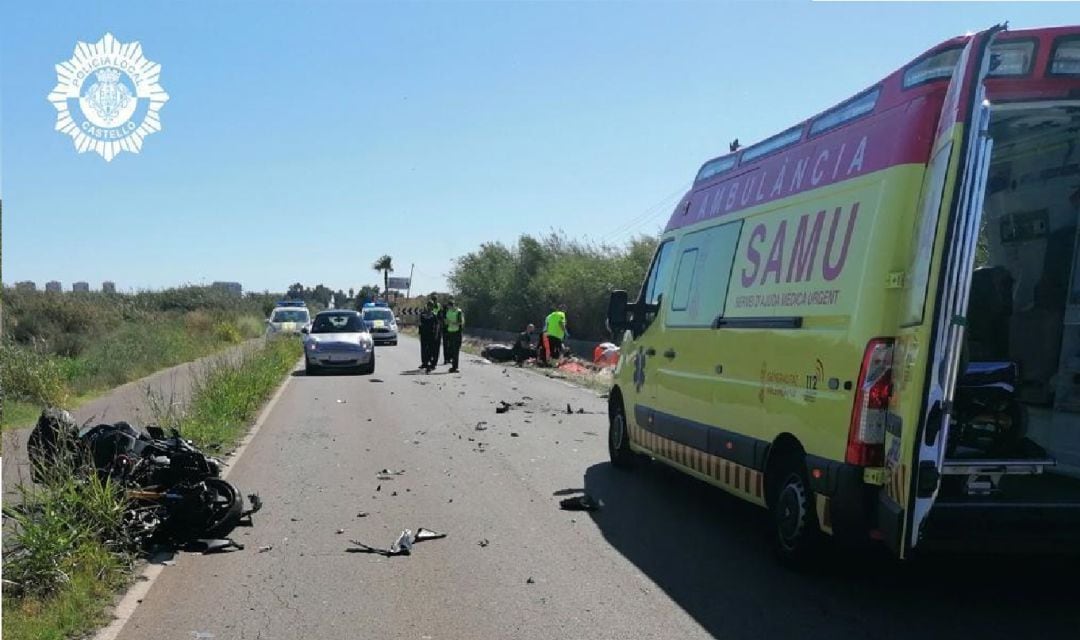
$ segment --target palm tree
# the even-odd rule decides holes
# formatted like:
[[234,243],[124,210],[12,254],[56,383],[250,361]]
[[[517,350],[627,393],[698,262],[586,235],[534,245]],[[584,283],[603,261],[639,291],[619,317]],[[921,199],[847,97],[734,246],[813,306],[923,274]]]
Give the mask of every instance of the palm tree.
[[373,263],[372,268],[377,271],[382,272],[384,280],[384,292],[388,290],[388,274],[393,272],[392,259],[390,255],[383,255]]

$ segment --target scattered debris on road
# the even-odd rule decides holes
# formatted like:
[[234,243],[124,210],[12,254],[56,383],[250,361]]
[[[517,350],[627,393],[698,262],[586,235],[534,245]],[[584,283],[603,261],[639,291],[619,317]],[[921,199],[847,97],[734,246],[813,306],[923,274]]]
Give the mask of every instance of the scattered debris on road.
[[244,551],[244,545],[226,537],[225,539],[198,539],[188,542],[183,548],[185,551],[202,553],[204,555],[223,552],[232,549]]
[[381,383],[385,382],[381,379],[377,378],[369,378],[369,382],[374,383]]
[[535,584],[535,582],[534,578],[530,576],[530,577],[527,578],[526,583],[527,584]]
[[358,518],[363,518],[368,517],[369,513],[365,511],[361,511],[355,516]]
[[519,437],[519,433],[515,432],[511,432],[510,435],[512,437]]
[[574,413],[572,408],[570,404],[568,402],[566,408],[566,413],[568,414],[572,414]]
[[603,507],[603,501],[592,497],[585,493],[584,495],[567,498],[559,502],[561,509],[571,511],[595,511]]
[[498,414],[503,414],[508,412],[511,406],[511,404],[505,401],[500,401],[500,405],[496,407],[495,412]]
[[273,549],[273,545],[263,545],[257,548],[259,553],[263,553],[271,551]]
[[479,540],[477,544],[482,548],[488,547],[490,543],[488,539],[484,538],[486,539],[483,539]]
[[487,422],[483,421],[481,421],[476,424],[475,429],[477,431],[483,431],[487,429]]
[[336,530],[336,534],[340,535],[344,533],[346,529],[340,528]]
[[349,540],[355,547],[347,548],[345,552],[354,553],[372,553],[388,557],[402,555],[410,555],[414,544],[424,541],[444,538],[448,535],[420,527],[415,534],[409,529],[404,529],[390,547],[385,549],[370,546],[356,540]]
[[338,399],[337,398],[336,403],[341,404],[346,404],[347,402],[347,400],[342,399]]

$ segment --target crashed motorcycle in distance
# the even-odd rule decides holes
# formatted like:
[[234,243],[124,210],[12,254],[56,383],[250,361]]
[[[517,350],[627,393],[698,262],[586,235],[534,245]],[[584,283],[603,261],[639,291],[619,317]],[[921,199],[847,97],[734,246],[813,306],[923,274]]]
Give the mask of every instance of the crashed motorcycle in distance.
[[254,494],[248,496],[251,507],[245,511],[243,496],[232,484],[221,478],[221,461],[200,451],[174,429],[167,435],[160,427],[148,425],[144,433],[125,422],[97,425],[80,429],[67,411],[47,408],[42,412],[27,444],[34,482],[41,482],[47,470],[64,461],[76,473],[93,473],[122,487],[128,500],[123,522],[135,541],[144,545],[159,543],[181,546],[201,541],[224,538],[238,525],[251,525],[250,516],[261,508],[261,500]]

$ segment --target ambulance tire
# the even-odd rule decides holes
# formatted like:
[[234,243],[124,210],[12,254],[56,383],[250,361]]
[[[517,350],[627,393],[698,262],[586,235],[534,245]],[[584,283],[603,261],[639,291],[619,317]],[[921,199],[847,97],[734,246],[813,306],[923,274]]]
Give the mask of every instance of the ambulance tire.
[[615,401],[609,411],[609,424],[608,445],[610,461],[613,466],[620,469],[629,470],[639,465],[641,461],[641,456],[630,449],[630,441],[625,412],[620,401]]
[[773,547],[781,563],[796,568],[804,567],[817,553],[822,539],[816,515],[815,497],[810,486],[804,457],[798,453],[793,452],[785,455],[773,468],[776,475],[776,488],[775,499],[770,507],[773,524]]

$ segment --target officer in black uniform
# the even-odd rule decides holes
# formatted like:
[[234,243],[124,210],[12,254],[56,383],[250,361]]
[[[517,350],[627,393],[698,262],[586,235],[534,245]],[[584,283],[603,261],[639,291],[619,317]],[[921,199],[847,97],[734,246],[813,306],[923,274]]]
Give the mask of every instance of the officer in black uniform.
[[438,364],[440,346],[444,340],[444,310],[438,300],[436,294],[432,293],[429,298],[429,302],[436,319],[436,335],[433,345],[432,357],[433,366]]
[[420,368],[429,372],[434,369],[437,362],[439,338],[439,320],[435,313],[435,304],[434,300],[429,300],[419,317],[419,328],[421,347],[421,356],[422,362]]

